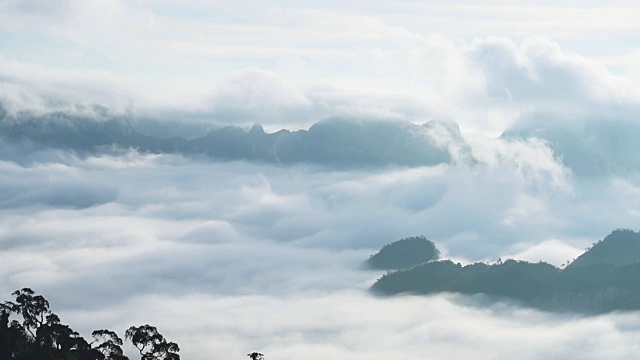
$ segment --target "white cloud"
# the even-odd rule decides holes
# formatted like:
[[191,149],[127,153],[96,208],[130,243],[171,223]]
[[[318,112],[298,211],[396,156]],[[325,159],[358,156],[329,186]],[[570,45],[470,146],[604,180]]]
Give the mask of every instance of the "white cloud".
[[112,324],[122,329],[130,323],[145,323],[150,318],[168,338],[181,344],[182,356],[194,359],[220,359],[244,356],[248,351],[259,350],[269,357],[281,359],[320,359],[333,358],[366,359],[387,359],[397,357],[405,359],[423,359],[426,353],[433,359],[464,358],[493,359],[497,357],[515,357],[526,359],[577,357],[592,359],[607,357],[629,359],[634,358],[640,333],[633,322],[638,320],[636,313],[586,318],[553,315],[522,309],[503,303],[485,307],[482,299],[461,299],[455,296],[437,297],[403,297],[392,299],[373,298],[353,291],[343,291],[332,294],[319,294],[307,297],[286,297],[252,296],[228,298],[200,294],[185,296],[149,296],[133,299],[122,306],[110,308],[104,315],[77,311],[66,313],[67,317],[89,329],[93,323]]
[[[293,358],[308,354],[308,358],[387,358],[392,353],[409,359],[427,350],[443,358],[470,355],[491,358],[497,353],[511,356],[525,345],[533,358],[573,355],[577,345],[588,347],[595,358],[608,351],[613,343],[622,359],[632,353],[638,330],[624,327],[626,317],[615,315],[592,318],[559,317],[502,304],[493,305],[482,298],[450,297],[379,299],[363,293],[379,273],[360,270],[361,262],[383,244],[405,236],[423,234],[436,242],[446,255],[462,261],[494,260],[503,254],[556,261],[606,235],[611,229],[638,221],[636,207],[617,193],[634,193],[637,184],[630,180],[612,182],[610,195],[588,189],[570,178],[563,179],[576,189],[574,193],[552,183],[550,175],[533,176],[557,171],[544,149],[531,144],[502,142],[494,148],[487,146],[477,165],[462,163],[429,168],[338,171],[309,166],[279,167],[238,162],[211,163],[164,155],[123,154],[81,158],[64,152],[43,153],[20,163],[1,161],[0,194],[12,194],[11,206],[0,209],[1,289],[6,299],[14,289],[29,286],[44,294],[64,320],[85,334],[97,326],[121,331],[132,324],[151,323],[182,347],[185,358],[232,357],[255,349],[277,358]],[[68,200],[84,188],[91,194],[111,193],[108,199],[84,206],[67,207],[46,201],[51,193]],[[626,206],[630,212],[604,218],[599,215]],[[580,343],[584,336],[597,337],[599,342]],[[509,346],[518,341],[518,349]]]
[[[355,47],[351,44],[327,45],[329,56],[294,54],[269,55],[269,62],[231,61],[234,65],[212,68],[203,66],[212,59],[197,60],[198,64],[184,63],[179,69],[158,65],[166,76],[150,76],[145,70],[167,61],[162,54],[157,61],[145,60],[144,70],[129,74],[107,66],[89,70],[73,70],[49,64],[41,65],[36,61],[22,61],[5,56],[0,62],[4,70],[0,73],[3,103],[12,112],[27,108],[73,109],[72,104],[100,103],[118,112],[178,122],[249,125],[259,121],[272,130],[282,127],[301,128],[329,115],[398,119],[422,123],[431,118],[444,118],[459,122],[464,131],[497,135],[517,121],[530,121],[537,114],[559,118],[564,122],[587,116],[600,116],[628,118],[635,114],[640,100],[638,84],[613,75],[597,61],[572,53],[558,44],[540,37],[529,37],[520,42],[500,37],[477,38],[471,41],[462,41],[442,35],[420,33],[367,18],[362,20],[377,31],[372,31],[375,41],[362,38]],[[348,33],[350,16],[331,18],[341,24],[335,31]],[[297,27],[331,27],[302,21],[289,26],[295,34]],[[240,31],[233,25],[225,25],[243,33],[261,33],[261,28]],[[192,37],[207,44],[218,42],[205,36]],[[303,10],[303,14],[317,20],[314,11]],[[240,46],[245,49],[256,40],[249,39]],[[250,54],[240,55],[240,59],[250,59]]]
[[[506,259],[518,259],[532,262],[545,261],[558,266],[565,265],[568,261],[572,261],[584,252],[584,249],[574,247],[567,243],[567,240],[563,241],[556,239],[550,239],[534,244],[518,244],[514,245],[514,251],[521,251],[514,253],[509,253],[501,258]],[[581,243],[584,243],[584,238]]]
[[310,123],[310,119],[319,119],[324,115],[322,109],[315,107],[302,90],[288,83],[281,78],[271,73],[256,69],[250,69],[239,73],[218,85],[211,98],[210,110],[213,117],[219,122],[242,123],[259,121],[269,124],[291,121],[293,117],[299,117],[300,121]]
[[[134,323],[154,323],[171,340],[179,341],[186,359],[228,358],[259,349],[272,358],[418,359],[427,353],[436,358],[559,357],[633,358],[638,350],[637,314],[580,317],[541,313],[476,297],[443,296],[378,299],[363,293],[378,274],[359,270],[360,262],[384,243],[420,233],[435,241],[446,255],[462,261],[492,260],[508,256],[561,263],[615,228],[636,226],[640,215],[637,178],[599,178],[590,183],[573,176],[542,140],[487,139],[477,133],[498,133],[518,120],[556,126],[536,114],[553,114],[557,122],[571,122],[585,114],[630,118],[638,112],[638,85],[613,75],[600,61],[568,51],[578,29],[591,35],[605,28],[616,34],[637,30],[633,9],[604,9],[604,24],[594,9],[576,9],[556,1],[518,21],[511,20],[531,7],[500,2],[479,9],[468,1],[445,6],[415,2],[336,2],[293,5],[287,2],[258,2],[90,1],[21,2],[0,0],[0,28],[11,37],[22,35],[22,46],[5,45],[0,63],[0,100],[9,112],[85,111],[78,104],[101,103],[117,113],[152,117],[161,121],[248,124],[262,121],[269,129],[306,127],[324,116],[339,116],[423,122],[431,118],[460,121],[469,147],[457,150],[454,163],[431,168],[340,171],[306,165],[279,167],[239,162],[214,163],[165,155],[143,155],[133,152],[81,157],[64,152],[0,142],[0,289],[6,298],[14,289],[29,285],[46,296],[65,321],[87,333],[97,326],[121,331]],[[513,30],[518,39],[487,36],[480,27],[499,35]],[[444,147],[457,144],[434,131]],[[539,30],[562,44],[534,36]]]
[[[398,118],[419,122],[429,117],[452,118],[462,123],[464,130],[498,134],[522,115],[542,110],[575,115],[615,112],[622,117],[638,107],[638,85],[611,75],[592,51],[589,59],[567,50],[577,48],[558,35],[573,27],[590,34],[610,28],[616,33],[637,26],[628,21],[634,9],[624,2],[608,9],[592,4],[549,3],[545,10],[535,10],[525,4],[494,2],[478,6],[466,1],[446,5],[436,4],[404,3],[388,16],[382,11],[389,3],[315,4],[295,5],[285,2],[223,4],[206,2],[87,1],[23,2],[4,1],[3,27],[9,34],[23,35],[28,27],[36,38],[25,36],[21,46],[8,46],[4,52],[3,97],[20,102],[38,103],[39,107],[60,101],[101,103],[114,108],[134,110],[155,116],[208,121],[220,118],[228,122],[270,122],[278,126],[290,124],[297,128],[307,126],[312,121],[299,118],[337,114],[362,114]],[[58,39],[55,46],[41,47],[43,37]],[[514,26],[520,35],[513,39],[487,36],[514,33]],[[477,22],[496,29],[490,33],[478,32]],[[614,23],[592,21],[595,14],[606,19],[620,19]],[[563,40],[562,45],[541,39],[545,37]],[[626,48],[617,53],[628,54],[635,50]],[[263,119],[243,119],[261,114]],[[625,58],[617,55],[617,67]],[[463,35],[452,30],[453,22]]]
[[529,38],[518,48],[509,39],[491,39],[476,41],[471,48],[470,55],[476,65],[481,68],[484,75],[488,94],[493,99],[511,100],[520,103],[525,102],[562,103],[576,104],[581,102],[589,104],[598,103],[622,103],[638,100],[638,87],[626,80],[612,76],[606,68],[584,57],[568,53],[557,44],[540,38]]

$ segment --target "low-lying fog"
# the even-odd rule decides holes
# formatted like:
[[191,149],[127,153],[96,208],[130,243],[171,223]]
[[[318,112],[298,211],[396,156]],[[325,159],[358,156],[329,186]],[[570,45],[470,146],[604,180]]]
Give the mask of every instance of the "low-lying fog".
[[[503,302],[493,303],[481,296],[375,297],[367,289],[383,273],[361,269],[362,262],[386,243],[420,234],[435,242],[444,257],[464,263],[512,258],[563,265],[618,227],[640,230],[640,124],[640,78],[639,57],[640,11],[636,1],[471,1],[284,1],[0,0],[0,173],[0,301],[10,300],[12,291],[28,286],[46,297],[62,321],[88,338],[94,329],[112,329],[122,337],[130,325],[152,324],[170,341],[178,342],[182,360],[245,359],[248,352],[261,351],[267,360],[550,359],[636,359],[640,351],[640,312],[593,317],[539,312]],[[457,123],[471,154],[456,153],[444,137],[437,144],[450,147],[452,161],[431,167],[383,167],[353,170],[305,164],[285,166],[240,162],[217,162],[199,152],[152,155],[127,150],[81,153],[92,145],[133,147],[133,129],[113,127],[109,133],[90,132],[96,123],[73,122],[73,118],[99,120],[104,114],[151,136],[194,139],[227,124],[246,128],[260,122],[267,131],[307,129],[316,122],[332,117],[407,122],[417,126],[431,120]],[[127,342],[124,347],[133,360],[136,350]],[[53,144],[79,153],[43,148]]]
[[87,337],[94,328],[109,328],[122,334],[129,325],[153,324],[170,340],[179,343],[183,359],[239,359],[255,349],[274,359],[386,359],[463,358],[632,358],[640,349],[640,324],[637,313],[587,317],[544,313],[504,303],[493,304],[481,297],[453,296],[377,298],[366,291],[381,273],[361,269],[361,262],[383,245],[403,237],[423,234],[437,244],[445,257],[464,262],[489,261],[510,257],[561,265],[616,228],[637,225],[640,190],[633,179],[578,180],[538,144],[489,140],[473,145],[479,164],[349,171],[309,165],[277,166],[124,152],[86,157],[50,150],[33,153],[14,163],[6,154],[0,164],[0,291],[8,301],[13,290],[27,286],[44,295],[63,321]]

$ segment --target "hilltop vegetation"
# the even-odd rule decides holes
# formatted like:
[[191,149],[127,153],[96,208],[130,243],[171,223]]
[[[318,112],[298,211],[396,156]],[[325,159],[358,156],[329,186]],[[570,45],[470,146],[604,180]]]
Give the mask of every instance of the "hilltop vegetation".
[[370,267],[376,269],[390,270],[408,268],[430,261],[439,259],[439,252],[434,243],[428,240],[423,236],[412,237],[405,238],[384,246],[379,252],[371,256],[365,263]]
[[593,246],[566,267],[571,268],[584,267],[594,265],[614,265],[616,266],[634,264],[640,262],[640,233],[629,230],[624,230],[620,229],[613,232],[604,239],[593,244]]
[[555,311],[569,311],[593,313],[600,313],[618,310],[640,310],[640,233],[629,230],[616,230],[594,246],[563,270],[545,262],[533,263],[523,261],[509,260],[493,264],[477,263],[464,266],[448,260],[425,263],[414,267],[389,273],[383,276],[372,286],[371,291],[379,294],[390,295],[402,293],[429,294],[448,292],[467,294],[484,294],[500,298],[508,298],[536,308]]

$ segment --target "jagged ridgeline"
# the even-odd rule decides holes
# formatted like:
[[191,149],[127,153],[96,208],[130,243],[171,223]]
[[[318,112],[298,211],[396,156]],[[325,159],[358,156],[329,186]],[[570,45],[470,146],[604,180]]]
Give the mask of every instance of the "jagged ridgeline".
[[371,287],[371,291],[384,295],[391,295],[403,293],[424,294],[433,294],[445,292],[468,294],[484,294],[498,298],[508,298],[529,306],[545,310],[591,313],[601,313],[619,310],[640,310],[640,233],[625,229],[618,229],[596,244],[563,270],[545,262],[531,263],[525,261],[509,260],[493,264],[477,263],[464,266],[449,260],[429,262],[406,269],[391,272],[383,276]]
[[27,143],[31,145],[67,149],[82,153],[92,153],[112,148],[133,149],[149,153],[172,153],[186,155],[206,155],[217,161],[241,160],[288,164],[304,162],[326,165],[351,167],[368,166],[380,166],[393,164],[407,166],[428,166],[451,162],[451,157],[447,143],[456,143],[462,145],[464,141],[457,124],[438,121],[430,121],[420,125],[399,121],[365,120],[332,118],[321,121],[313,125],[307,130],[292,131],[284,130],[268,133],[259,125],[255,125],[248,131],[231,125],[208,131],[203,130],[192,138],[178,137],[163,137],[142,132],[139,121],[120,116],[111,116],[103,107],[83,107],[75,112],[55,112],[37,115],[27,114],[8,115],[0,110],[0,139],[12,143]]
[[366,262],[366,266],[376,269],[391,270],[407,268],[430,261],[437,260],[440,254],[434,243],[422,236],[405,238],[384,246],[379,252],[371,256]]

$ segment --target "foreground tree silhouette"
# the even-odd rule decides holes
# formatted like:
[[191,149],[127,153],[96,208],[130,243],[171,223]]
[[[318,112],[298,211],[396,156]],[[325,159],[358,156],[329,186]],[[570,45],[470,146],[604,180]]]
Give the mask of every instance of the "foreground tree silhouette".
[[[40,359],[48,352],[45,346],[50,345],[53,340],[44,327],[48,320],[56,321],[57,316],[49,318],[49,302],[40,295],[36,295],[32,289],[28,288],[23,288],[12,293],[16,302],[8,301],[2,304],[2,328],[0,332],[4,333],[11,341],[7,346],[2,348],[2,356],[6,351],[8,358],[23,359]],[[15,320],[8,324],[9,316],[13,313],[22,316],[22,323]]]
[[173,342],[167,342],[165,338],[160,334],[158,332],[156,327],[147,324],[138,327],[132,326],[125,333],[125,338],[130,340],[139,351],[141,355],[141,360],[179,360],[180,358],[178,353],[180,350],[177,344]]
[[0,304],[0,359],[20,359],[28,357],[33,342],[30,336],[19,322],[15,320],[9,322],[11,313],[12,313],[11,307],[8,303]]
[[28,331],[32,338],[36,338],[34,331],[45,323],[45,319],[46,315],[50,314],[49,307],[49,303],[42,295],[35,295],[35,292],[29,288],[24,288],[11,293],[15,298],[15,302],[6,302],[5,307],[10,311],[21,315],[23,319],[22,327],[27,331]]
[[94,340],[92,344],[96,343],[94,349],[99,352],[103,355],[105,360],[127,360],[129,358],[123,355],[123,351],[121,347],[123,343],[122,339],[114,332],[106,329],[96,330],[92,332],[92,336]]
[[67,354],[74,354],[83,359],[96,359],[97,353],[92,350],[90,345],[77,332],[73,330],[67,325],[61,324],[60,319],[56,314],[51,314],[46,317],[46,322],[36,329],[36,340],[38,347],[51,355],[55,353],[63,356]]
[[[29,288],[25,288],[11,293],[16,300],[0,303],[0,360],[130,360],[122,351],[123,340],[114,332],[106,329],[97,330],[92,333],[93,340],[90,344],[77,332],[61,322],[60,318],[49,310],[49,303],[46,299]],[[137,327],[131,327],[126,331],[125,338],[130,339],[133,344],[140,352],[142,360],[179,360],[179,346],[175,343],[166,341],[162,335],[158,333],[155,327],[148,325]],[[11,319],[12,315],[17,315],[23,322]]]
[[264,359],[264,355],[261,353],[257,352],[253,352],[246,355],[252,360],[262,360]]

